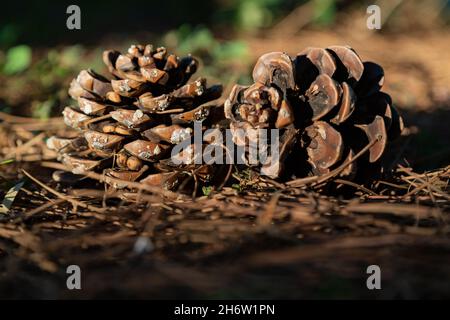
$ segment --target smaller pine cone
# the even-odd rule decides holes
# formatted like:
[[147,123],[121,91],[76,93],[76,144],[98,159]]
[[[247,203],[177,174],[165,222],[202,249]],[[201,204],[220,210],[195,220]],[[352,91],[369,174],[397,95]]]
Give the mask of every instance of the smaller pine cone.
[[[103,172],[109,177],[133,182],[137,181],[151,185],[163,186],[168,189],[174,189],[181,185],[186,186],[195,181],[196,186],[198,182],[211,183],[216,169],[213,165],[194,164],[193,153],[185,150],[179,157],[183,164],[174,164],[170,156],[173,146],[192,137],[194,121],[202,122],[202,130],[212,127],[219,119],[224,109],[207,103],[220,97],[222,90],[222,85],[208,86],[205,77],[188,83],[191,76],[197,70],[198,62],[190,55],[182,58],[170,53],[163,47],[155,48],[151,45],[132,45],[125,54],[115,51],[105,51],[102,58],[110,73],[110,78],[103,77],[92,70],[82,70],[70,85],[69,94],[78,104],[64,108],[63,115],[65,123],[79,132],[75,137],[51,137],[47,142],[48,147],[58,152],[60,160],[75,173],[81,173],[92,170]],[[116,187],[123,187],[116,182],[111,182]]]
[[[403,122],[388,94],[380,92],[384,79],[384,72],[382,67],[372,62],[363,62],[352,48],[345,46],[333,46],[325,49],[308,47],[293,58],[282,52],[273,52],[265,54],[259,58],[253,70],[253,84],[249,86],[235,85],[225,103],[225,115],[229,120],[235,144],[244,144],[252,139],[252,129],[280,129],[279,163],[276,165],[260,164],[262,173],[273,178],[285,177],[330,176],[339,176],[354,180],[363,180],[376,175],[381,169],[381,161],[386,149],[387,142],[399,136],[403,128]],[[245,140],[241,135],[246,131]]]

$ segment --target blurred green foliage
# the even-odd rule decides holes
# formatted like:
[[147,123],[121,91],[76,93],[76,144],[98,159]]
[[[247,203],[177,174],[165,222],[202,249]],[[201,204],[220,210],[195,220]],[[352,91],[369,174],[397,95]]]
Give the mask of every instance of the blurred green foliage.
[[279,10],[280,6],[284,2],[281,0],[244,0],[240,1],[234,1],[234,5],[236,6],[236,21],[237,27],[243,30],[248,31],[255,31],[261,28],[268,27],[272,24]]
[[242,68],[246,68],[250,62],[250,55],[248,47],[246,43],[240,40],[221,40],[215,37],[212,32],[208,28],[201,26],[194,28],[188,25],[181,25],[178,29],[170,31],[163,37],[162,41],[167,47],[181,55],[191,54],[197,57],[201,60],[202,64],[201,72],[205,75],[213,77],[225,83],[239,70],[239,74],[247,74]]
[[313,20],[315,24],[327,26],[333,23],[335,19],[337,9],[336,8],[336,0],[313,0],[314,8],[314,15]]
[[337,9],[338,0],[233,0],[225,2],[228,3],[216,13],[218,20],[225,24],[232,26],[234,30],[254,33],[262,29],[270,28],[275,23],[281,19],[291,11],[297,7],[309,2],[313,3],[314,15],[311,20],[313,25],[322,26],[332,24],[335,20]]
[[214,37],[213,33],[207,27],[201,27],[193,28],[188,25],[182,25],[179,29],[168,32],[163,39],[167,46],[174,48],[180,54],[187,54],[192,53],[206,59],[214,60],[219,63],[223,62],[227,63],[230,60],[235,60],[248,59],[249,55],[247,45],[243,42],[238,40],[226,41],[221,41]]
[[20,45],[11,48],[7,51],[5,56],[4,61],[2,68],[2,72],[7,75],[9,75],[21,72],[28,68],[31,63],[32,56],[32,52],[31,48],[25,45]]
[[95,52],[95,59],[90,58],[86,49],[81,45],[66,46],[60,49],[38,50],[34,53],[28,45],[18,45],[5,50],[0,50],[0,79],[4,84],[0,95],[0,99],[6,103],[1,106],[3,111],[13,110],[20,111],[19,114],[32,116],[38,118],[44,119],[59,113],[61,106],[69,102],[67,94],[67,87],[71,78],[84,68],[102,66],[100,52]]

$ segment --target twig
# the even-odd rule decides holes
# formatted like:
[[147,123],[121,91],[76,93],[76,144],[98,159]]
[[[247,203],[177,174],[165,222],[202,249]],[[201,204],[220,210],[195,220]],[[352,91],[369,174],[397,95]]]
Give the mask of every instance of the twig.
[[378,196],[378,194],[371,190],[361,185],[359,185],[350,181],[345,180],[341,179],[337,179],[332,182],[334,182],[338,184],[343,184],[351,186],[357,189],[374,196]]
[[77,206],[85,208],[94,212],[101,213],[105,213],[107,209],[100,208],[86,204],[71,197],[63,194],[57,191],[43,183],[36,178],[29,174],[26,170],[22,169],[22,172],[29,178],[37,184],[43,188],[61,199],[62,199],[69,202],[75,207]]
[[53,200],[46,203],[36,208],[29,211],[25,212],[23,218],[26,219],[27,219],[50,208],[54,206],[56,206],[62,203],[66,202],[66,200],[64,199],[58,199],[53,201]]

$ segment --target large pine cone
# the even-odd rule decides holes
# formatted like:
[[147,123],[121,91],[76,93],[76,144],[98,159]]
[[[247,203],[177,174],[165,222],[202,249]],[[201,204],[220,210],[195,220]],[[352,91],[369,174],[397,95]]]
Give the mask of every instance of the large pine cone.
[[103,59],[111,74],[111,80],[104,77],[91,70],[82,70],[70,86],[69,95],[78,102],[78,106],[67,106],[63,112],[64,120],[67,125],[80,131],[79,135],[70,138],[52,137],[46,142],[49,148],[57,151],[62,162],[76,174],[91,170],[104,171],[107,176],[128,181],[139,181],[153,185],[162,185],[169,189],[174,189],[187,179],[192,180],[193,172],[195,181],[209,181],[212,176],[214,167],[204,165],[193,164],[193,152],[185,151],[180,154],[180,160],[184,165],[174,164],[170,156],[172,147],[187,139],[192,139],[194,121],[202,122],[203,129],[212,126],[224,109],[204,104],[221,96],[222,88],[219,84],[208,88],[204,77],[187,83],[192,74],[196,71],[198,63],[192,56],[180,58],[173,54],[168,54],[164,46],[156,49],[151,45],[132,45],[125,54],[115,51],[104,51]]
[[[390,96],[380,91],[384,80],[384,72],[380,65],[370,62],[363,62],[351,47],[344,46],[335,46],[324,49],[320,48],[307,48],[293,58],[282,52],[267,53],[259,58],[253,70],[254,85],[246,86],[235,85],[225,103],[225,116],[232,121],[230,125],[235,143],[243,145],[258,137],[254,130],[263,128],[280,129],[279,160],[262,165],[261,172],[271,177],[297,177],[333,175],[337,170],[339,175],[348,179],[363,180],[370,176],[374,176],[374,170],[380,172],[380,163],[388,141],[398,136],[403,128],[402,119],[392,104]],[[351,159],[358,155],[357,162]]]

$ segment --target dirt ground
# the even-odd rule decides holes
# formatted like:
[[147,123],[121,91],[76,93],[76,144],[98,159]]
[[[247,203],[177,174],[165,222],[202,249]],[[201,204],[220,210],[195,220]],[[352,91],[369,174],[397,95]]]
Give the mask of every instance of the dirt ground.
[[[52,169],[33,159],[33,153],[42,154],[40,145],[47,133],[61,128],[61,123],[56,120],[42,124],[28,123],[30,130],[20,131],[21,119],[4,117],[0,129],[7,137],[3,145],[39,135],[31,151],[21,153],[19,161],[0,168],[4,181],[15,181],[26,176],[23,169],[39,182],[28,177],[9,214],[0,214],[0,298],[74,298],[78,299],[97,298],[221,298],[344,299],[348,298],[379,299],[450,298],[450,260],[450,198],[448,189],[450,149],[448,145],[450,116],[450,34],[444,31],[422,36],[381,36],[340,30],[335,32],[304,32],[284,38],[277,36],[277,30],[263,38],[245,38],[255,58],[268,50],[281,50],[293,54],[307,46],[326,46],[334,44],[349,44],[357,50],[363,59],[375,61],[385,68],[386,79],[384,90],[390,93],[405,119],[409,131],[393,149],[393,153],[414,169],[398,168],[390,186],[379,186],[371,192],[355,189],[353,197],[332,197],[323,195],[312,188],[288,188],[265,181],[256,181],[257,188],[245,189],[239,193],[233,188],[195,199],[153,191],[138,193],[108,190],[107,194],[100,194],[105,188],[101,182],[92,180],[68,187],[51,180]],[[72,264],[80,265],[82,272],[82,290],[69,291],[66,286],[66,267]],[[367,267],[374,264],[380,266],[382,290],[367,290]],[[83,209],[76,200],[90,206]]]

